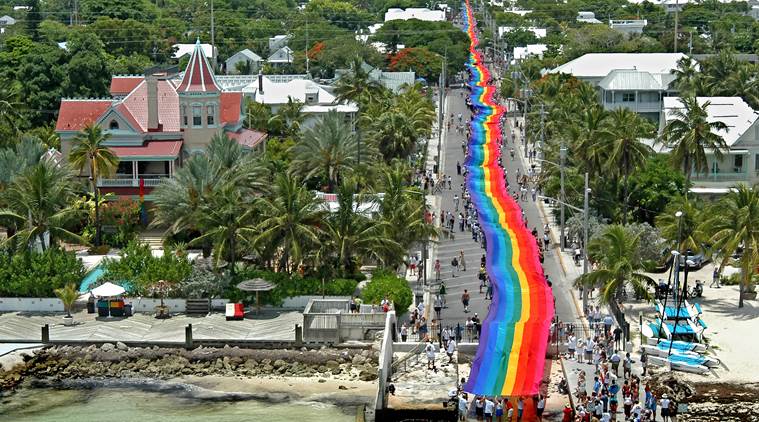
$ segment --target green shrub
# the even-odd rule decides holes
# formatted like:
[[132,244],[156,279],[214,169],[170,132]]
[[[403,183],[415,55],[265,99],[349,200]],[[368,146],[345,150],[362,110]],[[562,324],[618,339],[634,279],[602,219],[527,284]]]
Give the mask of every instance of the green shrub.
[[[149,246],[132,240],[121,252],[119,260],[107,259],[104,262],[105,275],[102,279],[117,282],[127,282],[130,287],[130,293],[137,294],[147,294],[153,284],[161,280],[174,284],[178,283],[186,279],[192,273],[192,263],[187,260],[186,253],[175,253],[170,250],[165,250],[163,256],[159,258],[153,256]],[[174,291],[169,295],[175,297],[179,294]]]
[[413,299],[413,293],[406,280],[384,271],[376,271],[371,280],[362,291],[362,297],[367,304],[379,304],[386,295],[393,303],[397,314],[400,315],[406,312],[411,304]]
[[21,297],[54,297],[54,290],[72,283],[78,287],[85,274],[83,265],[73,252],[69,252],[56,248],[51,248],[43,253],[28,251],[16,254],[11,254],[7,252],[0,252],[0,296]]

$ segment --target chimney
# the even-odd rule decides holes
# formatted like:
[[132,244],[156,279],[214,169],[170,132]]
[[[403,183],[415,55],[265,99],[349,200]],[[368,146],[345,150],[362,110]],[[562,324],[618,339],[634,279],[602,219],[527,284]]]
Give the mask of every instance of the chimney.
[[258,92],[259,94],[263,94],[264,93],[263,82],[263,75],[262,70],[259,70],[258,77]]
[[148,120],[148,131],[159,130],[158,107],[158,98],[157,89],[158,79],[155,74],[146,74],[147,96]]

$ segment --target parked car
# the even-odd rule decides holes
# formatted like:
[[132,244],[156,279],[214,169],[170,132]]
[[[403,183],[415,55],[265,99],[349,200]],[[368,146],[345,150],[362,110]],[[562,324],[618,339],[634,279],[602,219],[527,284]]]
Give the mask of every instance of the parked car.
[[708,260],[703,253],[695,253],[691,250],[687,250],[685,254],[686,263],[690,269],[699,269],[708,262]]

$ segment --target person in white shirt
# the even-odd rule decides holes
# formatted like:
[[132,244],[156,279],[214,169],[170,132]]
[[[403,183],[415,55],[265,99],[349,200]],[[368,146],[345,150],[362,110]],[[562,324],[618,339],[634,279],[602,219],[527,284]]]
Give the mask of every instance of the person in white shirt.
[[453,363],[452,362],[453,355],[456,349],[456,342],[454,338],[451,338],[448,342],[447,348],[446,352],[449,358],[449,363]]
[[436,353],[434,344],[433,344],[431,338],[425,347],[425,352],[427,356],[428,362],[428,369],[433,369],[437,373],[437,369],[435,365],[435,361]]
[[461,395],[460,394],[458,401],[458,407],[459,421],[467,421],[468,405],[467,394],[465,393]]
[[568,338],[568,342],[567,345],[568,349],[569,359],[571,359],[575,358],[575,352],[577,344],[577,340],[575,336],[571,333]]
[[660,404],[661,409],[661,413],[664,422],[668,422],[670,419],[670,401],[667,394],[663,394],[662,399]]
[[485,399],[484,411],[484,415],[485,421],[492,421],[492,417],[494,412],[495,405],[493,401],[489,398]]
[[592,338],[588,338],[586,342],[585,343],[585,359],[590,365],[592,362],[592,356],[595,345],[594,340],[593,342]]

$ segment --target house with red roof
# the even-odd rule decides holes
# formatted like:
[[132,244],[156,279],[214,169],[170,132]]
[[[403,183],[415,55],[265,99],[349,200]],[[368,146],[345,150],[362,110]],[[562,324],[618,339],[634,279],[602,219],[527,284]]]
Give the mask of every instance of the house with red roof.
[[242,90],[222,88],[198,40],[183,75],[164,69],[146,71],[146,75],[117,75],[112,77],[110,88],[111,98],[64,98],[61,102],[56,129],[61,138],[63,157],[68,157],[75,136],[88,124],[97,124],[111,136],[106,143],[121,160],[114,178],[98,180],[98,184],[103,190],[121,195],[138,195],[141,183],[148,193],[164,178],[172,176],[189,154],[204,151],[214,135],[223,134],[248,149],[263,150],[267,134],[243,128],[244,100]]

